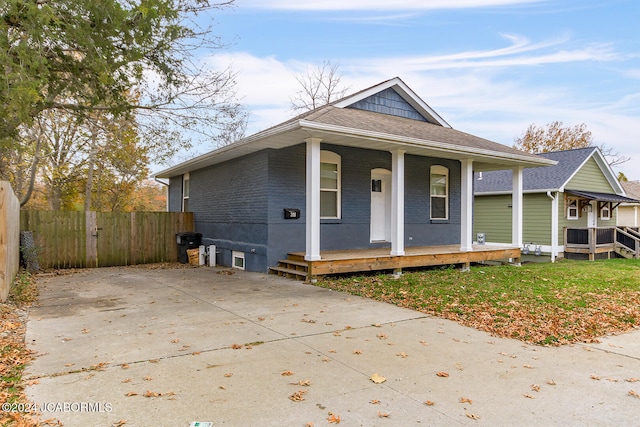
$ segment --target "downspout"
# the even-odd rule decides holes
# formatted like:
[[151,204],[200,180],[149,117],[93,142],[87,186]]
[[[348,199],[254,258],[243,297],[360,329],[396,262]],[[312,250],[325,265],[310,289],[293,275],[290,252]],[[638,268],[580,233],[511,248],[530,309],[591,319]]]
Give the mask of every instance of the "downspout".
[[558,250],[558,203],[557,192],[554,196],[551,191],[547,191],[547,195],[551,200],[551,262],[554,263],[557,256]]

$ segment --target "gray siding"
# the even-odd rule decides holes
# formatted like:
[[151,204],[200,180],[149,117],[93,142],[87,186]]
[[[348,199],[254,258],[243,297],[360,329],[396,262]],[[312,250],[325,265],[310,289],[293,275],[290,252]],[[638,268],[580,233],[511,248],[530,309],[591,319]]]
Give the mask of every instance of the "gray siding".
[[[196,231],[203,234],[204,243],[217,245],[218,264],[231,265],[231,254],[233,250],[245,252],[246,269],[254,271],[265,271],[279,260],[285,258],[288,252],[305,250],[306,180],[306,150],[305,143],[279,150],[267,150],[190,173],[190,209],[195,215]],[[456,161],[415,156],[405,156],[405,246],[456,244],[460,242],[460,163]],[[341,156],[341,219],[321,220],[321,250],[390,247],[389,243],[370,243],[371,170],[378,168],[391,169],[391,156],[389,152],[322,144],[321,149],[335,152]],[[429,171],[432,164],[449,167],[449,219],[444,221],[430,221]],[[300,209],[300,219],[284,219],[284,208]],[[172,180],[172,186],[181,189],[181,178]],[[178,207],[181,197],[180,193],[173,203]]]
[[266,150],[220,164],[190,172],[190,191],[189,210],[194,212],[195,231],[203,234],[203,244],[216,244],[218,263],[224,265],[231,265],[232,251],[240,251],[245,253],[245,269],[252,271],[266,271],[268,231],[267,220],[267,187],[268,181],[267,166],[268,153]]
[[180,212],[182,209],[182,176],[178,176],[169,179],[168,203],[168,212]]

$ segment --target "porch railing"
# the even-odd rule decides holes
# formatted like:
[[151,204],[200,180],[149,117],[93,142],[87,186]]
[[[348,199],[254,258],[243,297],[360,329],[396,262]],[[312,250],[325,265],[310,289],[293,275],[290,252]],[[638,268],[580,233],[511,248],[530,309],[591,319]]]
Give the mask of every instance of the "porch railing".
[[589,259],[594,259],[595,253],[616,252],[620,253],[619,249],[624,249],[626,254],[631,255],[636,258],[640,258],[640,233],[637,229],[625,227],[604,227],[600,228],[565,228],[564,233],[565,251],[568,252],[589,254]]

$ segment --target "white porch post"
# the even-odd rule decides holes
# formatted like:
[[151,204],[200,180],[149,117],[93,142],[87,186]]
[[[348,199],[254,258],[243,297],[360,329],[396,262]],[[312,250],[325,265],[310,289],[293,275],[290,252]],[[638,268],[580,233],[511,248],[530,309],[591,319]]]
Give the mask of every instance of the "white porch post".
[[306,247],[305,260],[310,261],[321,260],[320,251],[320,145],[321,139],[317,138],[305,138],[306,146]]
[[512,243],[514,246],[521,247],[523,246],[523,167],[517,167],[513,169],[512,192]]
[[553,196],[551,206],[551,245],[551,262],[555,262],[559,251],[558,248],[558,242],[559,220],[558,218],[559,214],[558,210],[559,206],[559,193],[555,192]]
[[392,186],[391,233],[391,250],[390,255],[395,256],[401,256],[405,254],[404,245],[404,194],[405,190],[404,179],[405,175],[404,160],[404,150],[392,150]]
[[461,246],[460,250],[464,252],[472,251],[473,249],[472,245],[473,241],[472,232],[473,234],[473,161],[470,159],[463,159],[461,162],[461,234],[460,238]]

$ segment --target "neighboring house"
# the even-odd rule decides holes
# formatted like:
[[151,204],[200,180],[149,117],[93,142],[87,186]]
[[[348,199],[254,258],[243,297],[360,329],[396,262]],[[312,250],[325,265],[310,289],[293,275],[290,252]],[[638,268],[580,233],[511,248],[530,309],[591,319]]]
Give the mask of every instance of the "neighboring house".
[[[589,229],[599,229],[615,230],[618,205],[636,201],[625,196],[625,192],[599,149],[591,147],[586,148],[538,154],[538,157],[556,161],[556,166],[525,169],[523,176],[524,208],[523,227],[523,255],[527,254],[549,257],[552,261],[572,251],[573,240],[587,239]],[[507,170],[480,173],[476,173],[474,185],[474,233],[481,236],[487,244],[512,241],[511,216],[511,193],[512,171]],[[598,239],[611,240],[614,232],[604,230]],[[586,253],[588,244],[586,240],[578,244],[580,254]],[[614,248],[604,246],[601,251],[609,256]],[[565,242],[567,229],[569,233],[569,242]],[[590,258],[601,256],[592,253]]]
[[[442,263],[467,263],[497,255],[478,255],[472,240],[473,172],[512,168],[520,178],[524,168],[554,164],[551,160],[533,155],[453,129],[399,78],[394,78],[299,116],[236,142],[160,172],[155,177],[169,179],[169,211],[189,210],[194,212],[195,231],[203,234],[203,243],[216,245],[218,263],[263,273],[293,252],[299,252],[303,264],[327,260],[331,251],[342,250],[355,255],[357,251],[378,250],[365,267],[329,266],[326,271],[377,270],[407,266],[430,265],[425,257],[404,263],[417,248],[449,245],[462,254],[440,259]],[[505,256],[519,258],[519,241],[514,241]],[[521,212],[515,209],[513,222],[521,224]],[[516,202],[522,198],[521,192],[516,191]]]
[[[617,226],[632,227],[636,228],[640,227],[640,203],[621,203],[618,209],[617,222]],[[640,200],[640,181],[629,181],[620,183],[629,197]]]

